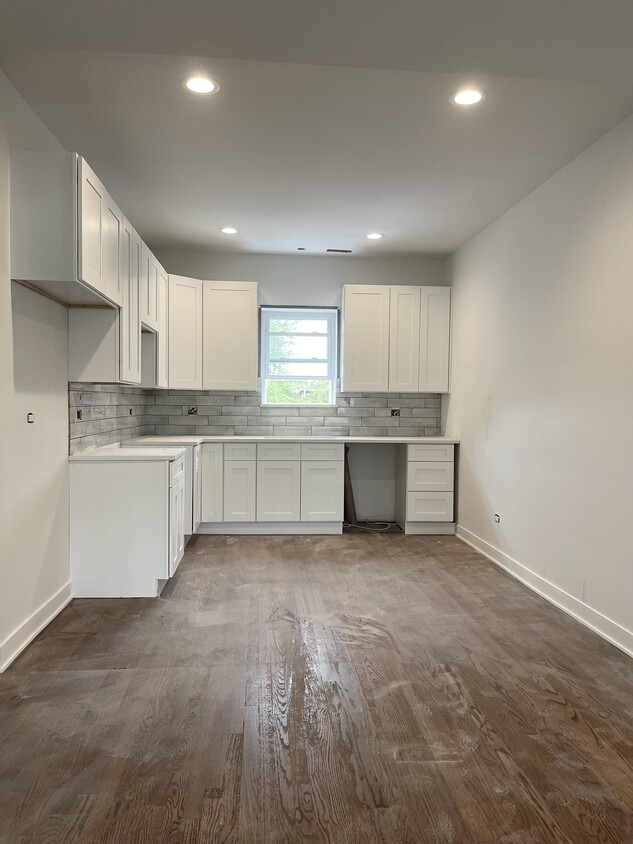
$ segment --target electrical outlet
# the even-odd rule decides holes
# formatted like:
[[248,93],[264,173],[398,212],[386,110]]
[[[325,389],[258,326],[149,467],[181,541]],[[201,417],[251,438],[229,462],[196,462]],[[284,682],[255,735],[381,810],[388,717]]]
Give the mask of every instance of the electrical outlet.
[[500,523],[500,515],[496,513],[494,515],[494,520],[496,523]]
[[133,409],[131,408],[129,408],[129,415],[131,416],[133,413]]
[[401,413],[400,409],[391,408],[391,417],[400,417],[400,413]]
[[195,406],[190,406],[187,411],[188,415],[197,415],[198,413],[198,408]]
[[83,414],[82,409],[77,409],[76,412],[76,421],[82,421],[82,416]]

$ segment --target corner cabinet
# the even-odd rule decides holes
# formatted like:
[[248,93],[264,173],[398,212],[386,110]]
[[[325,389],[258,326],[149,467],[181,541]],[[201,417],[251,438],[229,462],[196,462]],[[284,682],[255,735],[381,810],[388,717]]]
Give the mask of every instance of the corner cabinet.
[[451,287],[386,286],[382,285],[345,285],[343,291],[343,347],[341,377],[341,387],[344,392],[432,392],[443,393],[449,391],[450,319]]

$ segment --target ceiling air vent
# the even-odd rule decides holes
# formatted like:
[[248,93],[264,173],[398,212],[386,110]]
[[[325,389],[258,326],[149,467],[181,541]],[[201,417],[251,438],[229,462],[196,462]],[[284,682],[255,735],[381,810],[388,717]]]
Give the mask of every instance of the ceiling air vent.
[[345,254],[351,254],[352,250],[350,249],[337,249],[329,248],[325,251],[328,253]]

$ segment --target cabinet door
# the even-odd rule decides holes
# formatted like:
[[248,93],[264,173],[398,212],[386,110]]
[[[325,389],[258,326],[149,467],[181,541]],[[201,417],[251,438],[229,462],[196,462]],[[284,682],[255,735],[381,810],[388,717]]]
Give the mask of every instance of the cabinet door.
[[203,388],[211,390],[218,389],[253,390],[257,388],[258,343],[257,310],[257,283],[217,282],[204,281],[203,286],[204,335],[203,340]]
[[184,477],[180,477],[182,478],[170,488],[170,556],[169,577],[173,576],[184,554],[185,540],[184,521],[185,523],[185,498]]
[[389,387],[389,287],[377,285],[345,285],[343,291],[343,347],[341,387],[343,391],[387,391]]
[[78,275],[80,279],[102,293],[106,293],[106,287],[102,263],[102,237],[103,215],[107,194],[104,186],[83,158],[78,159]]
[[153,330],[157,330],[158,324],[158,280],[159,266],[148,247],[144,243],[142,249],[140,279],[140,302],[141,320],[144,325]]
[[301,465],[301,521],[343,522],[344,465],[343,461],[303,461]]
[[419,392],[435,392],[444,393],[449,391],[450,320],[451,289],[446,287],[421,287],[420,344]]
[[127,220],[124,220],[122,238],[122,304],[120,312],[120,376],[122,381],[133,383],[140,383],[141,377],[141,332],[139,306],[139,279],[141,252],[141,242],[139,237]]
[[202,389],[202,281],[171,275],[169,280],[168,311],[169,315],[168,336],[169,334],[168,365],[169,388],[174,389]]
[[192,503],[193,521],[193,533],[196,533],[201,522],[202,500],[202,491],[201,482],[202,478],[201,465],[201,446],[198,445],[193,447],[193,499]]
[[156,387],[167,388],[169,384],[168,377],[169,358],[168,354],[169,342],[169,311],[168,306],[169,294],[168,275],[161,270],[157,280],[157,306],[158,310],[157,317],[156,346]]
[[257,461],[257,522],[291,522],[300,520],[301,461],[281,461]]
[[122,258],[121,251],[122,241],[123,219],[122,213],[107,193],[103,205],[102,230],[102,268],[106,294],[110,300],[118,305],[122,305]]
[[224,522],[254,522],[256,518],[256,461],[225,461],[223,466],[224,478]]
[[200,475],[201,495],[201,522],[223,522],[223,443],[203,443],[201,449]]
[[419,392],[420,329],[420,288],[412,286],[391,286],[390,291],[390,326],[389,349],[389,392]]

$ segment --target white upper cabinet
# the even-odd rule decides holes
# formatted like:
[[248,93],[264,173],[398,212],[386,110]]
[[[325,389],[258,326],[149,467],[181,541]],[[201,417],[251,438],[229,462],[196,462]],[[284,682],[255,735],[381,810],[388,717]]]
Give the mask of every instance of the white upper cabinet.
[[390,286],[374,285],[346,285],[343,289],[343,336],[341,382],[341,390],[347,392],[361,391],[372,392],[383,392],[389,390],[389,332],[390,310]]
[[257,309],[257,283],[204,281],[203,289],[203,388],[210,390],[255,390],[257,386],[258,342]]
[[115,304],[122,305],[122,237],[123,217],[122,213],[101,182],[83,158],[78,158],[78,278],[105,295]]
[[202,329],[203,325],[202,308],[202,281],[170,274],[168,296],[168,380],[170,389],[202,389]]
[[421,287],[420,349],[419,390],[425,392],[447,393],[449,389],[451,288],[445,287]]
[[168,350],[169,346],[169,282],[167,273],[160,266],[157,278],[157,324],[156,341],[157,345],[156,360],[156,376],[155,387],[160,388],[168,388],[169,384],[168,374],[169,360]]
[[141,383],[141,330],[139,306],[139,280],[142,245],[141,239],[125,218],[123,222],[122,247],[122,305],[120,313],[120,377],[122,381],[132,383]]
[[30,282],[54,298],[72,305],[109,304],[120,307],[122,301],[121,256],[123,215],[103,184],[85,161],[74,153],[31,151],[11,151],[10,203],[11,213],[11,276],[16,280]]
[[140,309],[141,321],[145,326],[154,331],[158,329],[158,275],[161,269],[159,264],[147,246],[143,244],[140,279]]
[[343,296],[343,350],[341,380],[341,389],[345,392],[449,392],[450,328],[451,288],[440,287],[346,285]]
[[411,286],[391,286],[390,291],[390,328],[389,361],[389,391],[398,392],[419,392],[420,305],[420,288]]

